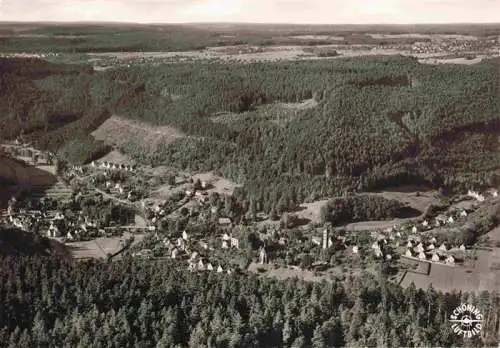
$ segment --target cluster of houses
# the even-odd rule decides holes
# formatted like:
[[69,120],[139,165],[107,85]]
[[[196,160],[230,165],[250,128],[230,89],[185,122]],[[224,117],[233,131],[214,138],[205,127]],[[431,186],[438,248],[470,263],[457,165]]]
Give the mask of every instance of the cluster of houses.
[[[67,217],[62,211],[41,208],[43,210],[29,210],[25,208],[16,208],[16,198],[12,197],[9,201],[6,213],[0,221],[8,225],[22,230],[28,232],[37,232],[49,238],[64,238],[69,241],[75,241],[90,237],[94,237],[101,236],[106,234],[106,229],[99,226],[96,221],[91,221],[88,217],[84,216],[82,211]],[[79,199],[77,195],[74,199]]]
[[[486,198],[486,195],[478,192],[477,191],[469,190],[467,194],[467,196],[468,196],[478,201],[479,202],[484,202]],[[490,189],[485,193],[488,195],[493,198],[499,197],[498,196],[498,191],[495,189]]]
[[[164,238],[162,242],[166,250],[167,257],[173,260],[183,261],[187,261],[188,270],[193,271],[214,271],[218,273],[226,272],[226,273],[231,274],[233,270],[229,267],[221,264],[214,266],[207,257],[202,256],[196,249],[205,251],[212,250],[206,241],[202,240],[193,241],[190,235],[185,231],[183,231],[180,237],[174,239]],[[139,252],[134,253],[134,256],[151,256],[152,252],[150,249],[144,249]],[[234,248],[238,248],[238,239],[229,237]],[[156,240],[160,240],[159,234],[155,234]],[[264,255],[263,261],[264,259],[267,263],[267,255]],[[227,235],[223,235],[223,240],[227,239]]]
[[108,170],[120,170],[132,172],[136,169],[135,166],[130,165],[113,163],[105,161],[98,163],[100,162],[91,161],[90,165],[92,168]]
[[429,261],[437,263],[443,263],[453,265],[456,261],[455,257],[451,255],[450,251],[455,250],[465,251],[466,249],[463,244],[455,248],[448,249],[444,243],[441,243],[437,248],[437,241],[435,237],[432,237],[427,243],[423,243],[419,238],[412,238],[408,240],[407,244],[407,248],[405,253],[405,257],[409,258],[413,258],[417,259],[421,261]]

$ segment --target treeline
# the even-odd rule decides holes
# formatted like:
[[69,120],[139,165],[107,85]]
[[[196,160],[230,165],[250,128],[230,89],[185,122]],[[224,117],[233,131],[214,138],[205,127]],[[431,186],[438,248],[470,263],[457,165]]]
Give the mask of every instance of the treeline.
[[[417,290],[412,286],[405,290],[384,281],[383,272],[378,278],[366,275],[362,278],[347,276],[345,282],[335,281],[331,283],[306,283],[295,280],[282,281],[213,273],[198,274],[183,270],[169,261],[144,263],[128,259],[106,264],[98,262],[74,263],[40,257],[26,258],[0,257],[0,280],[0,347],[58,346],[63,347],[96,346],[117,347],[145,346],[168,347],[299,347],[383,346],[388,347],[411,346],[486,346],[495,344],[498,327],[499,295],[482,292],[479,296],[464,293],[442,294],[430,289],[426,291]],[[467,340],[453,333],[448,317],[455,307],[462,303],[478,305],[484,317],[481,335]]]
[[[0,49],[4,52],[75,53],[101,52],[180,51],[203,49],[207,47],[245,45],[259,46],[280,45],[303,45],[307,46],[340,44],[351,45],[385,45],[398,44],[407,45],[415,42],[430,41],[430,38],[375,38],[365,32],[378,32],[377,28],[340,29],[336,28],[297,28],[247,27],[235,26],[230,30],[207,26],[165,25],[146,25],[130,27],[122,26],[55,26],[49,25],[37,28],[29,28],[19,33],[11,32],[0,39]],[[310,38],[315,35],[325,36],[322,38]],[[336,40],[337,36],[342,36],[344,40]]]

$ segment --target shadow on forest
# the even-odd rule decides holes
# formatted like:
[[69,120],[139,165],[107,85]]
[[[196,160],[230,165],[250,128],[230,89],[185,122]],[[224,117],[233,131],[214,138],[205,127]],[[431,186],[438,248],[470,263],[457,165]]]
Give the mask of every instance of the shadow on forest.
[[66,247],[62,244],[54,240],[39,236],[39,235],[13,228],[0,228],[0,254],[4,255],[19,256],[25,256],[40,255],[44,256],[57,255],[69,259],[71,256]]

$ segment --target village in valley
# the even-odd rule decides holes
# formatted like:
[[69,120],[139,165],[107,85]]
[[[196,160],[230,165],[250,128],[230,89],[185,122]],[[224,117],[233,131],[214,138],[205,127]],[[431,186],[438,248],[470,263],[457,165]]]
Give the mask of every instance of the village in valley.
[[210,271],[219,273],[246,272],[278,278],[295,278],[314,281],[330,281],[339,277],[345,279],[363,269],[376,272],[374,265],[381,263],[389,269],[390,280],[403,285],[413,282],[424,288],[431,285],[444,288],[457,286],[454,279],[447,285],[432,275],[434,268],[455,277],[478,275],[468,286],[491,290],[497,285],[493,279],[481,279],[482,270],[476,268],[478,255],[493,254],[499,244],[482,238],[481,243],[471,242],[467,235],[471,227],[469,220],[482,207],[499,202],[497,189],[478,192],[473,190],[451,197],[439,197],[438,192],[408,193],[415,201],[424,196],[431,197],[436,203],[417,217],[384,221],[373,221],[367,228],[363,223],[334,226],[317,218],[306,219],[305,224],[292,213],[285,213],[281,220],[273,220],[261,213],[250,216],[241,214],[231,195],[237,185],[212,173],[201,173],[190,175],[173,169],[138,166],[124,156],[106,157],[85,165],[67,166],[58,161],[54,154],[33,149],[30,145],[17,141],[3,146],[3,151],[25,164],[49,173],[56,181],[38,192],[31,187],[29,195],[20,191],[13,194],[1,216],[0,224],[57,240],[69,247],[75,259],[109,259],[126,255],[154,261],[160,259],[178,263],[191,272]]

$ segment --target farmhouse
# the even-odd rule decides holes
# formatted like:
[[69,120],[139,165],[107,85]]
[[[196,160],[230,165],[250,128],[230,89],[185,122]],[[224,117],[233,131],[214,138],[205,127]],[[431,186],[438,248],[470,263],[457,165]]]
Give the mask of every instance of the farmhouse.
[[450,255],[446,258],[445,262],[448,264],[454,264],[455,262],[455,260],[453,256],[451,255]]
[[431,258],[432,261],[435,262],[439,262],[440,260],[440,258],[438,254],[437,253],[433,253],[432,257]]
[[424,252],[422,250],[420,253],[419,251],[418,257],[419,259],[424,260],[426,259],[426,256]]
[[352,248],[352,253],[354,254],[358,254],[359,250],[358,246],[354,245]]
[[423,252],[424,250],[423,244],[421,243],[420,243],[416,246],[415,250],[418,252]]
[[231,247],[233,247],[237,249],[239,249],[239,240],[236,238],[231,237]]
[[411,249],[407,249],[405,255],[408,257],[413,257],[413,253],[412,253]]
[[231,224],[231,219],[227,218],[219,218],[218,220],[218,224],[222,226],[227,226]]

